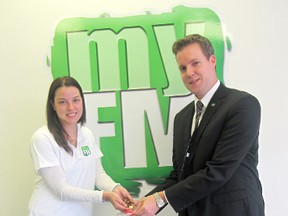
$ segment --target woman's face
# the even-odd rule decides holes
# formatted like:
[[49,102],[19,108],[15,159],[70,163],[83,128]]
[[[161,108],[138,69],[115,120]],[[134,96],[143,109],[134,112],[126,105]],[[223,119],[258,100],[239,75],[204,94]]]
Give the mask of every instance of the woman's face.
[[79,89],[73,86],[62,86],[56,90],[54,100],[52,105],[57,114],[58,117],[63,127],[72,126],[77,124],[82,115],[83,111],[83,104]]

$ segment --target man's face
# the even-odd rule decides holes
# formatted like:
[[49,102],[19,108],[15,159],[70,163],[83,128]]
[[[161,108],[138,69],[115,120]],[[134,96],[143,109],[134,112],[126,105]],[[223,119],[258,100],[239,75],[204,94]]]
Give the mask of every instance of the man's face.
[[216,59],[214,55],[210,56],[209,60],[207,60],[200,47],[196,42],[187,46],[177,53],[176,58],[181,75],[183,81],[187,89],[194,94],[198,98],[200,99],[204,97],[206,93],[210,90],[217,81],[217,78],[215,69],[216,63]]

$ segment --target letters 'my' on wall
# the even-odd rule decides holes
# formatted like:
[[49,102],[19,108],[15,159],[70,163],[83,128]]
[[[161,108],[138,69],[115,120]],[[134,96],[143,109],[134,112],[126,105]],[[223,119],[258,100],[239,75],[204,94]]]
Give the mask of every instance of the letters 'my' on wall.
[[170,13],[151,15],[153,14],[116,18],[73,18],[62,20],[57,26],[54,37],[54,44],[51,51],[51,66],[53,77],[68,75],[78,79],[85,93],[87,112],[88,125],[99,140],[101,149],[104,154],[102,161],[107,172],[115,181],[119,182],[133,194],[138,196],[140,183],[133,179],[144,179],[149,183],[159,183],[168,175],[171,169],[173,121],[179,102],[187,100],[189,93],[183,85],[174,56],[171,50],[172,45],[175,40],[191,33],[201,34],[209,38],[215,48],[217,60],[217,76],[223,82],[224,42],[221,24],[217,15],[208,8],[193,8],[178,6]]

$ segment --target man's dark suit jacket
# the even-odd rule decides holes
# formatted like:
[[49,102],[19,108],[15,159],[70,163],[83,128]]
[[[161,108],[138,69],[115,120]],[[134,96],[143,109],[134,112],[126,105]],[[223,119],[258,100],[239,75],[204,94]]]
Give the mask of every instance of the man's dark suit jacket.
[[227,88],[221,83],[207,107],[196,134],[192,141],[192,151],[182,173],[181,174],[185,152],[191,136],[191,131],[192,119],[194,112],[194,101],[189,104],[175,116],[174,125],[173,152],[173,169],[165,184],[157,186],[150,194],[159,191],[165,190],[166,196],[170,204],[177,213],[181,216],[264,216],[264,204],[261,185],[258,176],[257,166],[258,162],[258,140],[260,120],[260,105],[257,99],[253,96],[245,92]]

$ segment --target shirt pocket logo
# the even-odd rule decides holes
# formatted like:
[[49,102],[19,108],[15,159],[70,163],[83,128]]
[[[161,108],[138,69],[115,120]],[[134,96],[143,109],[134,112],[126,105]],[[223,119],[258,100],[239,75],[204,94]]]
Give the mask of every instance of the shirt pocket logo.
[[84,156],[88,156],[91,155],[91,152],[88,146],[82,146],[81,149]]

